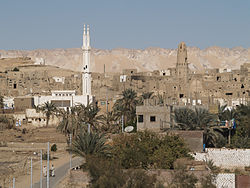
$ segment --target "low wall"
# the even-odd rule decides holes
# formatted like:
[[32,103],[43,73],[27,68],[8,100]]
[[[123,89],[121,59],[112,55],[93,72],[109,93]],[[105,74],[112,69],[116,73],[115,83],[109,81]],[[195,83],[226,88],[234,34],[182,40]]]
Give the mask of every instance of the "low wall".
[[224,148],[220,149],[216,148],[207,148],[205,153],[194,153],[193,156],[197,161],[207,161],[212,160],[216,166],[220,166],[219,167],[228,169],[235,168],[243,168],[246,166],[250,166],[250,149],[228,149]]
[[[31,151],[35,151],[46,150],[47,148],[47,143],[28,143],[12,142],[8,142],[7,145],[9,147],[1,147],[0,149],[7,150],[16,150],[23,151],[21,150],[27,151],[27,150]],[[60,150],[61,150],[65,151],[67,147],[67,144],[65,143],[56,143],[58,152]],[[50,148],[53,144],[55,143],[50,143]]]
[[235,188],[235,174],[231,173],[221,173],[217,175],[215,179],[215,183],[216,187],[221,188],[225,187],[226,188]]

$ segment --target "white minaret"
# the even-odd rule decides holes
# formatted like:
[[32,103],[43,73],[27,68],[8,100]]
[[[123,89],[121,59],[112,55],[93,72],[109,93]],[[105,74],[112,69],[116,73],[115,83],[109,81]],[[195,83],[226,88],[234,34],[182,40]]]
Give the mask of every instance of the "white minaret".
[[83,39],[83,44],[82,48],[83,52],[83,65],[82,76],[82,80],[83,88],[82,86],[83,92],[82,90],[82,95],[91,95],[91,81],[90,64],[90,49],[91,51],[90,44],[89,26],[88,24],[87,26],[87,30],[86,32],[86,27],[84,24]]

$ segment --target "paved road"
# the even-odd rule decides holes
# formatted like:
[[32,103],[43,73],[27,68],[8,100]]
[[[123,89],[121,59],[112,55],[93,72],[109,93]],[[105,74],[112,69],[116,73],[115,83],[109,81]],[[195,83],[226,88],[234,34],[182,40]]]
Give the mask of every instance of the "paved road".
[[[63,165],[58,168],[56,168],[55,173],[55,177],[50,177],[50,188],[52,188],[56,186],[63,177],[64,179],[64,177],[67,173],[69,169],[69,162]],[[72,168],[77,166],[81,164],[82,164],[83,159],[78,157],[76,157],[72,159]],[[46,178],[45,176],[42,181],[42,187],[45,188],[46,188],[47,185]],[[40,188],[40,181],[36,183],[33,186],[33,188]]]

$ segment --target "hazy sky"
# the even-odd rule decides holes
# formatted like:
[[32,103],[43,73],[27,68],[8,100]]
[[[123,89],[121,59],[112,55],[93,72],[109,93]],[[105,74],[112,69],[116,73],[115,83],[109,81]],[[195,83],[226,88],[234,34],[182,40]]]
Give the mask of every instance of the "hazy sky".
[[185,41],[188,46],[195,46],[201,48],[205,48],[211,46],[231,47],[241,46],[245,48],[250,48],[250,0],[139,0],[38,0],[0,0],[0,49],[14,49],[69,48],[79,48],[82,44],[82,36],[83,24],[86,23],[90,25],[91,39],[91,46],[94,48],[109,49],[116,48],[144,48],[151,47],[176,48],[180,41]]

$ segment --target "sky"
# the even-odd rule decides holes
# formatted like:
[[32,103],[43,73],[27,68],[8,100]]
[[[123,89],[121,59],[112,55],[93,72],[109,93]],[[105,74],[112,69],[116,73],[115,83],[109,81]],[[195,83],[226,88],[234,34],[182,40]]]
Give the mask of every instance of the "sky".
[[179,42],[184,41],[189,46],[194,46],[202,49],[213,46],[217,46],[231,48],[241,46],[245,48],[250,48],[250,1],[246,0],[176,0],[85,0],[0,0],[0,50],[25,50],[42,49],[65,48],[79,48],[82,44],[82,40],[83,24],[90,24],[91,42],[92,48],[105,49],[121,48],[142,49],[150,47],[177,48]]

